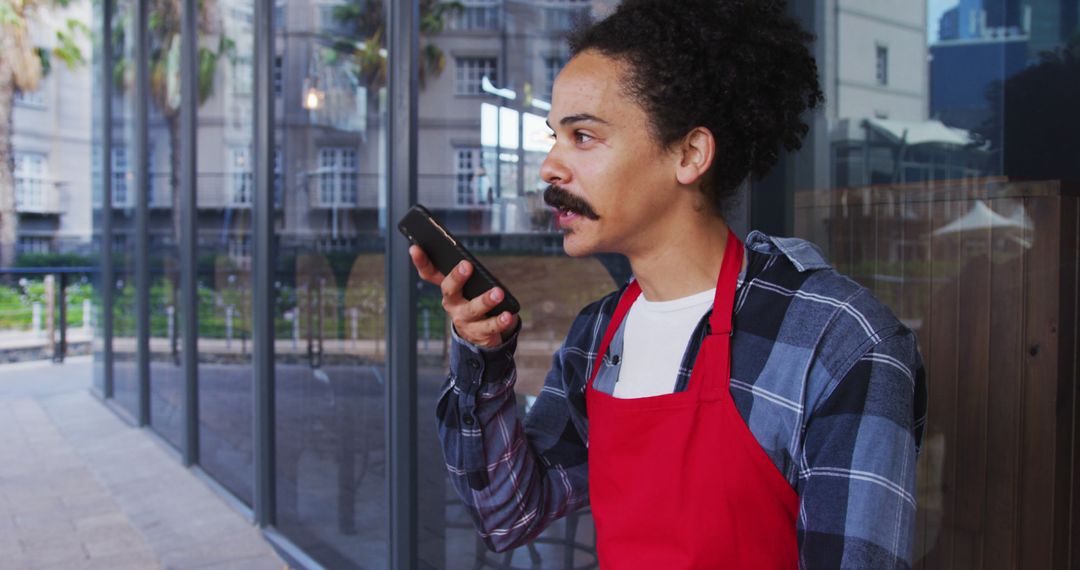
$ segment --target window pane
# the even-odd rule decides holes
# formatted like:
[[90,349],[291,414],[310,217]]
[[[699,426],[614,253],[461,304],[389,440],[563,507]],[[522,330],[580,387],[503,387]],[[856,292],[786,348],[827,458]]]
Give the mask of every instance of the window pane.
[[154,429],[177,448],[181,447],[184,428],[182,350],[180,324],[183,316],[180,310],[180,253],[179,248],[181,219],[179,178],[180,168],[180,77],[179,62],[181,45],[180,32],[182,5],[175,11],[161,11],[155,15],[160,24],[148,28],[150,69],[162,70],[163,78],[150,81],[148,135],[149,209],[150,301],[150,423]]
[[[1053,365],[1037,368],[1032,347],[1053,327],[1047,323],[1074,313],[1075,275],[1061,270],[1060,259],[1076,259],[1077,201],[1067,182],[1079,178],[1075,151],[1080,111],[1065,92],[1077,93],[1076,2],[928,1],[924,11],[886,2],[816,15],[807,7],[798,14],[818,38],[818,66],[838,79],[823,83],[827,105],[814,121],[808,147],[782,161],[791,183],[758,183],[757,196],[784,191],[794,224],[773,220],[771,231],[792,233],[818,243],[834,266],[869,289],[916,333],[927,374],[929,415],[917,470],[918,511],[914,561],[926,567],[1053,567],[1066,562],[1051,558],[1055,504],[1053,471],[1064,468],[1049,450],[1036,448],[1033,433],[1051,433],[1062,420],[1054,414],[1059,382],[1075,383],[1074,375]],[[840,52],[824,49],[822,42],[842,45]],[[876,65],[863,55],[876,53]]]
[[[449,27],[439,35],[421,37],[421,49],[436,49],[454,61],[443,74],[428,72],[419,100],[419,200],[450,228],[513,293],[523,306],[523,324],[516,357],[518,376],[516,390],[519,409],[524,412],[539,393],[554,351],[559,347],[574,317],[583,306],[616,288],[617,281],[598,258],[571,260],[562,253],[562,236],[556,230],[541,195],[540,165],[550,146],[544,104],[550,100],[551,83],[568,58],[563,36],[571,21],[590,12],[590,2],[526,1],[499,3],[505,14],[496,29]],[[418,308],[420,397],[419,408],[421,505],[421,561],[438,568],[504,567],[573,568],[595,563],[593,526],[588,508],[553,524],[532,544],[505,555],[489,552],[479,539],[473,524],[448,481],[435,425],[435,405],[446,378],[449,332],[438,289],[425,285]],[[530,104],[522,94],[536,94]],[[483,76],[491,82],[485,90]]]
[[[89,110],[91,119],[90,142],[90,160],[91,186],[89,199],[91,214],[90,248],[96,252],[102,252],[108,245],[103,236],[104,211],[103,206],[103,146],[106,133],[101,102],[104,98],[103,67],[103,45],[101,33],[94,33],[92,45],[92,63],[90,67],[92,96]],[[92,334],[92,388],[98,396],[104,396],[105,385],[104,349],[106,340],[104,336],[104,314],[102,302],[103,281],[102,272],[98,271],[91,276],[92,292],[89,305],[83,304],[83,329]],[[91,30],[100,31],[103,25],[103,2],[92,5]],[[104,268],[98,253],[90,265],[99,268]]]
[[386,60],[383,3],[354,0],[335,6],[312,0],[284,1],[275,39],[284,89],[275,111],[282,207],[275,216],[276,249],[271,257],[275,265],[276,496],[278,530],[328,568],[384,567],[388,564],[385,431],[385,236]]
[[232,51],[218,56],[212,91],[198,100],[197,188],[196,193],[197,254],[195,278],[199,344],[198,371],[199,393],[199,464],[246,505],[252,505],[254,475],[252,437],[252,397],[254,377],[251,366],[251,263],[252,143],[253,27],[254,1],[232,0],[222,3],[200,3],[200,9],[212,11],[199,19],[199,26],[200,45],[231,46]]
[[135,173],[132,167],[136,137],[135,128],[135,38],[134,19],[136,7],[134,0],[117,0],[114,11],[112,47],[115,71],[113,75],[113,123],[111,127],[113,144],[113,176],[112,241],[114,270],[113,299],[114,396],[117,403],[133,418],[138,417],[138,373],[135,365],[136,345],[135,274]]

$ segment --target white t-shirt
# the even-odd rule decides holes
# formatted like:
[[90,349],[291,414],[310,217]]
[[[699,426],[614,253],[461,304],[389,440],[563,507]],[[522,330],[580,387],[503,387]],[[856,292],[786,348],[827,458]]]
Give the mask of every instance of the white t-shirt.
[[623,333],[623,348],[619,375],[613,394],[617,398],[639,398],[673,393],[682,359],[691,335],[704,314],[710,309],[715,296],[715,288],[686,297],[664,302],[651,302],[646,300],[644,294],[638,296],[627,315]]

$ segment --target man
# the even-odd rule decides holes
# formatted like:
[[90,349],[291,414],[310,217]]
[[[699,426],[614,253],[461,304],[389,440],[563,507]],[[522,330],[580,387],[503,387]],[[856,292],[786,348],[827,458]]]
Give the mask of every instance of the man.
[[618,251],[629,259],[634,278],[620,290],[582,309],[556,355],[541,393],[522,425],[515,406],[513,356],[519,327],[517,315],[483,316],[503,298],[498,288],[467,302],[460,292],[472,269],[466,262],[444,277],[416,246],[409,251],[422,279],[440,285],[455,332],[448,383],[437,411],[450,478],[488,546],[501,551],[529,542],[555,519],[590,504],[596,524],[598,554],[603,568],[909,568],[914,529],[916,456],[925,410],[925,380],[914,335],[864,289],[833,271],[811,244],[752,232],[744,248],[724,222],[722,210],[747,175],[763,175],[776,161],[779,148],[797,149],[808,128],[799,116],[822,101],[807,36],[775,0],[626,0],[613,14],[570,38],[573,57],[556,80],[548,121],[556,140],[541,169],[569,256]]

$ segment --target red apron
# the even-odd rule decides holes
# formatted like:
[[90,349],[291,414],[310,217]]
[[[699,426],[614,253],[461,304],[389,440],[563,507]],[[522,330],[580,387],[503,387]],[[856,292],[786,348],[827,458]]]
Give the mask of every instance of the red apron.
[[[730,338],[734,296],[744,248],[735,235],[729,232],[710,321],[712,333],[702,342],[686,391],[638,399],[620,399],[593,389],[599,363],[595,366],[586,391],[589,422],[589,487],[602,569],[666,568],[792,569],[797,567],[796,517],[799,503],[797,495],[755,439],[730,396]],[[598,354],[605,355],[613,335],[641,290],[636,280],[626,290],[607,329]]]

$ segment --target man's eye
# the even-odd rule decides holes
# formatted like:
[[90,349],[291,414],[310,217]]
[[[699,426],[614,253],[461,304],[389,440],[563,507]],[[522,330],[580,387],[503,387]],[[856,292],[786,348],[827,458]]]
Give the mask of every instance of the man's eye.
[[581,143],[585,143],[594,139],[591,135],[579,131],[575,131],[574,136],[576,142]]

